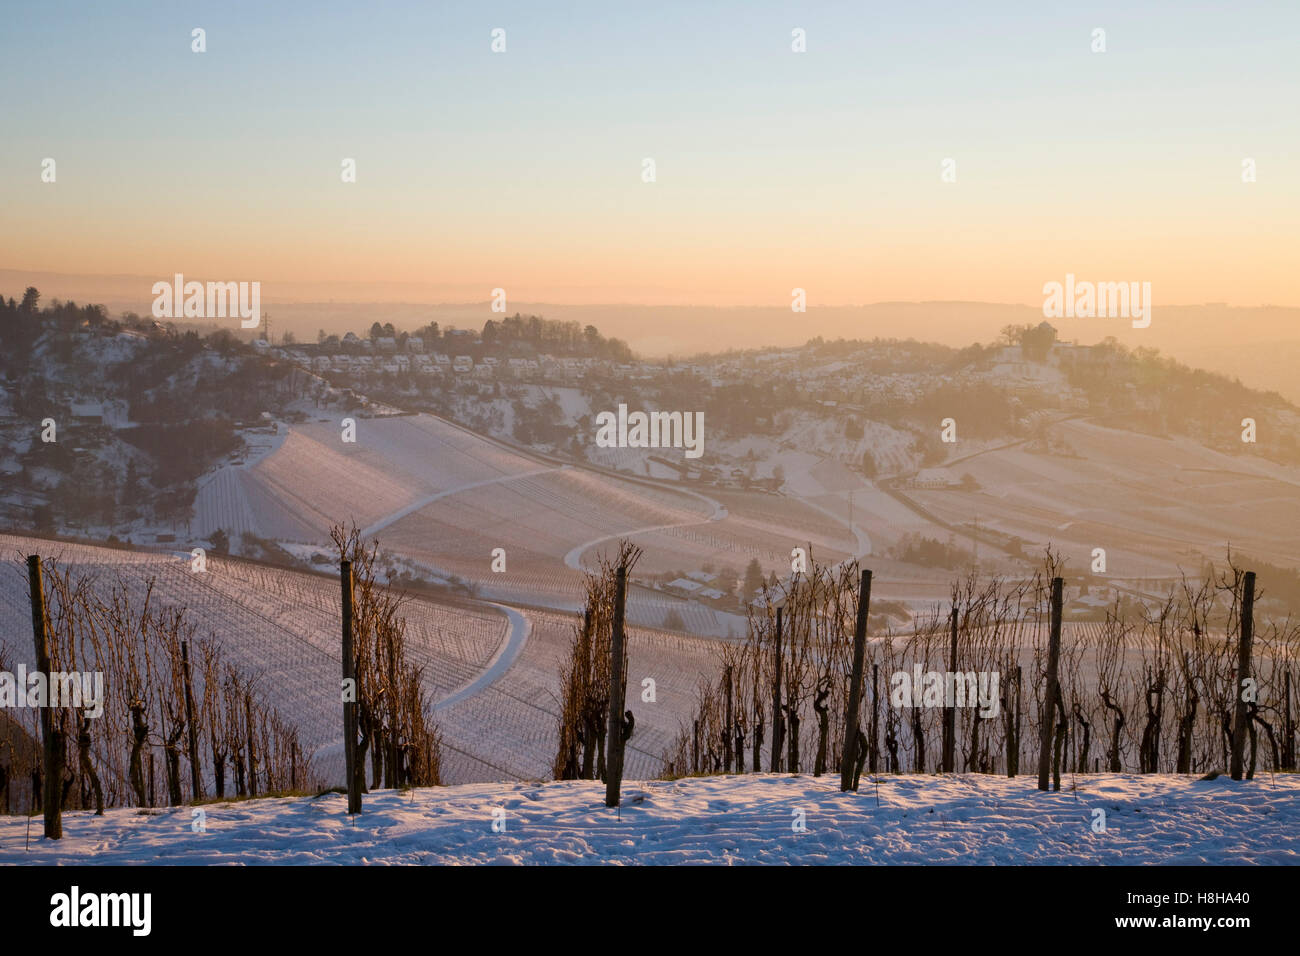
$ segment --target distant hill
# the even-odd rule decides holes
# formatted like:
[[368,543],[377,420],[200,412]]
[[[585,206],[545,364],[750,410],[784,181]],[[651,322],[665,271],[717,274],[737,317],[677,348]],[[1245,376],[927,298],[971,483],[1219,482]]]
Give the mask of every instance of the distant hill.
[[[573,305],[510,300],[507,311],[539,314],[551,319],[593,324],[647,356],[679,355],[741,347],[800,344],[817,335],[827,338],[909,337],[958,347],[995,339],[1002,326],[1041,321],[1040,304],[961,302],[888,302],[848,306],[810,306],[806,315],[792,315],[788,305],[719,307],[693,306],[648,306],[624,303]],[[1062,339],[1091,345],[1111,335],[1129,347],[1149,346],[1191,365],[1238,377],[1251,387],[1277,390],[1294,402],[1300,402],[1300,384],[1290,372],[1300,352],[1300,308],[1284,306],[1237,307],[1224,304],[1164,305],[1156,289],[1151,327],[1135,331],[1125,319],[1053,319]],[[385,321],[408,331],[434,320],[443,325],[477,329],[491,317],[488,288],[476,302],[463,286],[404,283],[312,283],[263,281],[262,303],[278,331],[292,331],[301,340],[314,342],[318,329],[340,334]],[[100,302],[114,312],[128,310],[147,316],[152,302],[151,285],[165,276],[101,276],[0,269],[0,289],[20,289],[35,284],[46,297]]]

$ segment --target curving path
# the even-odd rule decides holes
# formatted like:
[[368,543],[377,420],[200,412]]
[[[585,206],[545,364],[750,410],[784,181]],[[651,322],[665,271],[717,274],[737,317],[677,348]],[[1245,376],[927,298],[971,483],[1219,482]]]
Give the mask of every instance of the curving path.
[[445,709],[478,694],[503,676],[520,656],[531,632],[531,623],[522,613],[511,607],[493,602],[482,602],[503,612],[507,616],[508,629],[506,637],[491,660],[477,677],[448,694],[432,705],[434,712]]
[[423,497],[381,519],[360,531],[362,537],[370,537],[387,527],[404,518],[441,499],[456,495],[462,492],[494,484],[503,484],[543,474],[565,470],[568,465],[536,469],[527,472],[504,475],[465,484]]
[[713,507],[713,513],[707,517],[702,519],[626,530],[596,538],[575,546],[567,552],[563,559],[566,566],[579,571],[584,570],[580,560],[583,553],[591,547],[609,541],[637,535],[683,527],[687,527],[725,519],[729,513],[726,507],[720,502],[694,490],[673,488],[674,491],[700,500]]
[[859,559],[871,555],[873,551],[873,547],[869,537],[865,530],[850,522],[848,518],[840,515],[828,508],[809,499],[795,496],[790,496],[792,500],[795,500],[830,517],[842,525],[854,536],[858,552],[853,557]]

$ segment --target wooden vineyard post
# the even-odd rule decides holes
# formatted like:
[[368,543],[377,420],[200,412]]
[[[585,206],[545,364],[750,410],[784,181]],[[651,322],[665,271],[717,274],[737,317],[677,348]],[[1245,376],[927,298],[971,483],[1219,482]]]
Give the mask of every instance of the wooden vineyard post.
[[1047,685],[1041,718],[1039,763],[1038,770],[1038,790],[1048,791],[1051,765],[1051,754],[1054,729],[1054,714],[1060,692],[1058,674],[1060,650],[1063,579],[1055,576],[1051,584],[1051,616],[1047,673]]
[[865,644],[872,571],[863,568],[861,574],[858,604],[855,623],[853,659],[846,716],[845,733],[841,762],[841,792],[857,789],[855,778],[861,699],[865,662]]
[[732,669],[729,664],[725,669],[724,675],[725,683],[725,720],[723,734],[724,773],[732,773],[732,741],[733,719],[733,700]]
[[1246,702],[1243,698],[1243,682],[1251,677],[1251,659],[1253,636],[1253,610],[1256,574],[1252,571],[1246,571],[1243,578],[1237,671],[1235,685],[1235,705],[1232,729],[1231,780],[1240,781],[1243,776],[1243,754],[1249,716]]
[[951,608],[950,623],[949,685],[952,689],[953,697],[944,709],[941,766],[942,772],[951,773],[955,771],[955,746],[956,724],[955,691],[955,677],[957,670],[957,652],[959,611],[955,605]]
[[872,709],[869,733],[868,767],[870,774],[874,776],[877,772],[879,752],[878,729],[879,702],[878,687],[879,665],[873,662],[872,669]]
[[781,751],[784,740],[784,723],[781,712],[782,627],[783,622],[782,608],[778,605],[776,619],[772,715],[772,746],[770,762],[770,772],[781,772]]
[[1292,696],[1291,673],[1289,667],[1284,673],[1284,728],[1283,769],[1295,770],[1295,751],[1294,724],[1292,714]]
[[181,646],[185,703],[189,742],[192,792],[192,801],[201,799],[202,793],[197,735],[194,712],[194,703],[191,668],[188,650],[188,641],[182,641]]
[[[62,838],[61,815],[63,772],[62,735],[54,728],[54,712],[48,699],[41,709],[40,718],[43,747],[43,783],[42,806],[44,821],[44,836],[48,839],[57,840]],[[30,555],[28,561],[31,611],[37,670],[49,681],[51,673],[41,560],[39,555]]]
[[342,612],[342,674],[345,771],[347,784],[348,814],[353,815],[362,812],[361,788],[356,765],[356,701],[357,689],[353,640],[354,588],[352,564],[349,560],[342,560],[341,565]]
[[620,806],[623,762],[623,713],[625,704],[624,669],[624,611],[626,595],[626,565],[620,565],[617,570],[615,598],[612,627],[609,687],[610,702],[607,733],[608,751],[606,762],[606,806],[611,808]]
[[247,738],[249,795],[255,797],[257,793],[256,785],[257,777],[256,771],[257,767],[256,732],[253,718],[252,697],[251,690],[246,690],[244,698],[245,725]]
[[[1006,748],[1007,774],[1009,778],[1013,778],[1017,775],[1019,768],[1020,731],[1021,727],[1021,667],[1017,665],[1014,672],[1014,700],[1013,709],[1008,719],[1008,731],[1006,737]],[[1007,693],[1008,703],[1012,701],[1011,693]]]

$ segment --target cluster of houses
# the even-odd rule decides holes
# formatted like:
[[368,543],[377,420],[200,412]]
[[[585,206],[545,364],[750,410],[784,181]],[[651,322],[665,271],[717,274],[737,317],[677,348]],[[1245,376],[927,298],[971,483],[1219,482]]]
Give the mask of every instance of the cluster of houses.
[[321,375],[333,373],[360,376],[383,374],[409,374],[431,378],[462,375],[479,380],[525,380],[568,384],[575,383],[592,374],[623,380],[652,380],[663,369],[650,363],[617,363],[589,357],[560,357],[544,354],[528,357],[473,356],[454,352],[426,351],[425,340],[416,336],[407,337],[402,345],[393,337],[362,338],[350,332],[342,339],[339,351],[328,352],[321,346],[291,346],[271,347],[264,339],[253,342],[257,349]]
[[[1019,397],[1047,391],[1056,394],[1066,406],[1087,404],[1081,391],[1069,387],[1064,372],[1068,367],[1098,361],[1095,347],[1056,341],[1046,363],[1029,360],[1020,346],[1006,346],[991,352],[982,368],[917,370],[908,350],[874,343],[859,354],[822,362],[812,362],[804,349],[786,349],[738,357],[728,356],[708,365],[689,367],[694,373],[718,386],[752,379],[757,372],[768,378],[779,378],[797,385],[806,396],[829,408],[843,407],[852,412],[883,401],[906,403],[921,398],[939,385],[967,385],[988,383]],[[906,368],[895,371],[880,368],[880,361],[894,359]]]
[[678,596],[701,599],[712,601],[721,601],[728,598],[728,594],[715,586],[718,582],[718,574],[701,571],[691,571],[684,577],[675,579],[663,585],[662,589],[667,592]]
[[[572,386],[593,378],[610,381],[657,382],[682,374],[717,387],[752,381],[757,373],[766,378],[780,378],[796,385],[809,400],[850,413],[861,413],[873,406],[918,400],[939,385],[993,384],[1016,399],[1032,401],[1031,395],[1052,393],[1061,407],[1087,407],[1086,395],[1068,384],[1066,369],[1091,360],[1091,347],[1056,342],[1047,363],[1029,360],[1018,345],[994,350],[981,365],[959,370],[906,368],[910,358],[907,347],[873,344],[860,355],[849,355],[822,362],[810,361],[806,349],[785,349],[742,355],[731,354],[698,363],[618,362],[591,357],[560,357],[548,354],[520,356],[485,355],[482,340],[468,330],[448,330],[440,339],[428,341],[417,335],[363,337],[349,331],[337,345],[289,345],[273,347],[263,340],[254,343],[255,347],[322,377],[344,376],[365,382],[383,376],[409,376],[429,383],[471,380],[485,388],[496,382],[522,381]],[[894,357],[903,367],[887,368]]]

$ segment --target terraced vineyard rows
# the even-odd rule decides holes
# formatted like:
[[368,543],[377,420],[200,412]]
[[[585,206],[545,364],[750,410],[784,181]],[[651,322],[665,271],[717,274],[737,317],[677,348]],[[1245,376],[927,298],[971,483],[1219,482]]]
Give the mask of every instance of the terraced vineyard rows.
[[[329,780],[341,775],[341,741],[337,690],[340,670],[338,585],[336,579],[217,557],[210,558],[206,573],[191,572],[188,555],[133,552],[5,535],[0,537],[0,549],[8,559],[35,552],[80,570],[93,571],[102,583],[120,579],[141,599],[148,581],[154,580],[154,601],[189,608],[199,636],[215,635],[228,659],[273,688],[275,706],[299,728],[303,748],[315,752],[317,769]],[[497,680],[468,699],[438,710],[436,719],[446,738],[444,776],[450,782],[548,778],[556,745],[556,678],[577,614],[530,611],[531,634],[519,659]],[[661,771],[660,755],[689,709],[698,676],[710,667],[715,642],[631,626],[629,633],[629,705],[639,721],[626,762],[629,775],[653,777]],[[409,656],[425,668],[425,683],[434,702],[483,673],[506,639],[506,619],[494,608],[451,605],[411,598],[405,606]],[[25,576],[15,560],[0,575],[0,630],[10,660],[30,662],[30,617]],[[664,607],[651,596],[638,606],[657,624]],[[656,702],[641,701],[642,679],[655,680]]]
[[[0,535],[0,552],[10,559],[35,552],[81,571],[92,571],[103,585],[120,580],[142,601],[148,581],[154,579],[154,604],[186,607],[197,626],[196,637],[214,636],[228,660],[259,680],[279,710],[296,724],[304,747],[317,752],[317,769],[328,775],[341,772],[341,735],[338,696],[340,670],[339,631],[339,589],[336,579],[218,558],[210,559],[206,573],[191,572],[188,556],[132,552]],[[472,680],[496,654],[506,636],[506,621],[495,609],[437,604],[414,598],[405,605],[411,661],[424,667],[425,686],[434,700]],[[25,575],[15,560],[0,573],[0,635],[10,659],[31,664],[30,613]]]

